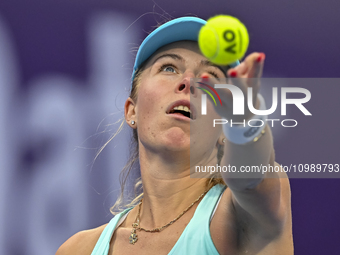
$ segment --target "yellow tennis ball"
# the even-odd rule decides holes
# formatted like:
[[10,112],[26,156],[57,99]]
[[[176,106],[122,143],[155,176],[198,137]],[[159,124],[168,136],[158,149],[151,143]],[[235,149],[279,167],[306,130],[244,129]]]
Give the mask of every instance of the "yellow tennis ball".
[[248,47],[249,43],[249,36],[246,28],[244,24],[240,22],[237,18],[231,16],[225,15],[219,15],[209,19],[205,25],[201,28],[199,33],[198,42],[200,49],[204,56],[208,58],[212,62],[219,65],[227,65],[232,63],[243,57]]

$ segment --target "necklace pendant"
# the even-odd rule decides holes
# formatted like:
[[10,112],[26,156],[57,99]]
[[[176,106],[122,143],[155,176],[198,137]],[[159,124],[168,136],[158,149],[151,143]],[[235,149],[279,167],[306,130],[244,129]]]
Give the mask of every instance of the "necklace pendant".
[[129,240],[130,244],[135,244],[138,240],[138,236],[136,232],[137,229],[139,225],[138,222],[137,223],[133,223],[132,226],[133,228],[130,235]]
[[135,231],[137,230],[133,229],[129,238],[130,245],[131,244],[135,244],[138,240],[138,236]]

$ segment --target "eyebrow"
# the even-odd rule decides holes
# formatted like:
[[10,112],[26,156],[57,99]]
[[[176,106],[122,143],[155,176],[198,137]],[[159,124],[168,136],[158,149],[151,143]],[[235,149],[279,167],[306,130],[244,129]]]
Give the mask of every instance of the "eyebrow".
[[153,64],[161,58],[168,57],[175,59],[173,60],[177,60],[184,61],[184,59],[179,55],[170,53],[167,53],[163,54],[157,58],[153,61]]

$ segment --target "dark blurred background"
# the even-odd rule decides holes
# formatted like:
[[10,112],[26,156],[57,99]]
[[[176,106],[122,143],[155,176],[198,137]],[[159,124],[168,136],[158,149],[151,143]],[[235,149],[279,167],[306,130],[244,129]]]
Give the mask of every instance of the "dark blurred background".
[[[22,0],[10,1],[0,0],[0,254],[12,255],[31,254],[53,254],[66,239],[78,231],[98,226],[109,221],[112,216],[109,211],[119,193],[118,176],[126,161],[129,149],[129,131],[126,127],[94,162],[96,152],[116,130],[123,115],[123,105],[128,93],[134,56],[141,41],[159,22],[185,15],[198,16],[205,19],[217,14],[229,14],[237,17],[247,26],[250,36],[249,52],[257,51],[266,53],[264,77],[311,78],[333,78],[333,85],[311,87],[312,99],[309,105],[313,115],[310,119],[300,115],[296,117],[302,123],[295,129],[274,131],[276,159],[281,164],[300,163],[339,163],[340,142],[338,113],[340,106],[338,98],[339,89],[340,49],[340,2],[333,0],[238,1],[148,0],[139,1],[135,0],[118,1],[114,0]],[[339,254],[340,219],[340,179],[291,178],[293,229],[296,254]]]

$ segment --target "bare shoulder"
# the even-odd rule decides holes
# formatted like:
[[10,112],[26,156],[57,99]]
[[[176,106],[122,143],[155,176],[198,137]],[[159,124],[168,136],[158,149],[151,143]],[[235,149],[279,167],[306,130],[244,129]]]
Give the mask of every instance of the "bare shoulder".
[[79,254],[84,255],[91,254],[102,232],[107,225],[108,224],[105,224],[101,226],[93,229],[81,231],[77,233],[72,236],[64,243],[60,246],[56,253],[56,255],[77,255]]

